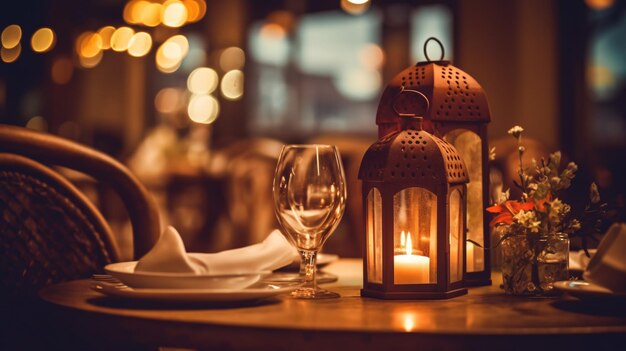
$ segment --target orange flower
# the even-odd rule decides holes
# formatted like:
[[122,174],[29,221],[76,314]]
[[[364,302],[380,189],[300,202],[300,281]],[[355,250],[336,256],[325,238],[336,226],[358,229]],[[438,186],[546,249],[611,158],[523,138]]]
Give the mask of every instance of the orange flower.
[[500,223],[507,224],[513,224],[513,217],[522,210],[528,211],[534,209],[534,204],[530,202],[521,203],[515,200],[508,200],[502,204],[489,207],[486,210],[491,213],[497,214],[490,223],[490,227]]
[[534,199],[535,207],[536,209],[541,212],[546,212],[545,203],[550,201],[551,200],[551,196],[549,192],[543,199],[535,200]]

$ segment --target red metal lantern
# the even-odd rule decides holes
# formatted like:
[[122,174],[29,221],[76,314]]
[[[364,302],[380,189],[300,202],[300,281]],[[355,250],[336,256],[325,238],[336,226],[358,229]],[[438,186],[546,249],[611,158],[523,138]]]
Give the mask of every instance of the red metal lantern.
[[[424,115],[424,129],[444,139],[454,146],[466,164],[469,181],[467,188],[467,238],[466,251],[465,281],[468,286],[491,284],[490,256],[486,255],[483,247],[490,247],[490,234],[485,209],[489,204],[489,192],[487,126],[491,119],[486,94],[477,81],[468,74],[446,61],[430,61],[426,48],[429,41],[433,40],[440,44],[443,59],[443,45],[436,38],[429,38],[424,45],[424,52],[428,61],[420,62],[397,75],[388,85],[383,93],[377,114],[376,122],[379,127],[379,138],[396,131],[399,117],[395,113],[392,100],[402,91],[413,90],[423,93],[427,97],[431,107]],[[471,242],[480,243],[479,247]]]
[[366,226],[363,296],[388,299],[419,299],[448,298],[467,293],[464,287],[465,216],[467,172],[463,161],[453,146],[444,140],[422,130],[422,118],[406,111],[428,111],[428,99],[418,91],[404,90],[393,98],[393,109],[400,121],[395,131],[385,136],[372,145],[364,155],[359,173],[363,188]]

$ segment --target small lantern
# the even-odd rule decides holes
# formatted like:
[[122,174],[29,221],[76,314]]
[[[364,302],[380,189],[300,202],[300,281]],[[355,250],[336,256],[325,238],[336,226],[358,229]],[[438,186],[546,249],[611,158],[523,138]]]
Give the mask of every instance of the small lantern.
[[[485,92],[474,78],[458,68],[443,60],[444,48],[440,41],[430,37],[424,44],[424,54],[428,61],[419,63],[403,71],[392,80],[383,93],[377,114],[377,123],[379,127],[379,138],[397,130],[398,118],[393,109],[392,100],[400,91],[413,90],[423,93],[429,100],[431,108],[424,116],[424,129],[444,139],[454,146],[465,162],[469,179],[467,187],[467,231],[465,278],[466,286],[491,285],[490,258],[482,248],[490,246],[490,235],[488,221],[485,217],[485,210],[489,205],[489,192],[487,126],[491,119]],[[437,61],[430,61],[426,48],[430,40],[436,41],[441,47],[441,59]]]
[[467,293],[463,280],[463,268],[465,245],[465,214],[467,173],[463,161],[452,145],[422,129],[422,118],[406,111],[428,111],[428,100],[421,92],[404,90],[394,98],[393,109],[400,121],[396,131],[383,137],[370,147],[363,157],[358,178],[362,180],[366,227],[363,296],[388,299],[429,299],[448,298]]

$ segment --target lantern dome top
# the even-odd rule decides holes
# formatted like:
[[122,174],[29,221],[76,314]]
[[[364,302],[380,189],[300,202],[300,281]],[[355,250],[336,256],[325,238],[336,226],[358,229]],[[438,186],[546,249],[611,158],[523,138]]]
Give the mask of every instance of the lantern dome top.
[[467,183],[469,179],[465,164],[455,148],[446,141],[418,128],[414,124],[402,123],[409,128],[392,133],[373,144],[364,155],[359,172],[359,179],[367,181],[396,182],[415,182],[427,184],[438,184],[445,183],[450,184]]
[[[377,111],[376,122],[383,133],[378,134],[382,136],[393,130],[397,124],[398,118],[397,112],[394,108],[395,101],[406,90],[418,91],[426,96],[430,103],[430,108],[424,116],[428,123],[433,122],[489,123],[491,119],[486,95],[483,89],[473,77],[447,61],[434,61],[419,62],[415,65],[407,68],[394,77],[383,91]],[[426,54],[426,41],[424,50]],[[412,111],[404,111],[409,114]]]

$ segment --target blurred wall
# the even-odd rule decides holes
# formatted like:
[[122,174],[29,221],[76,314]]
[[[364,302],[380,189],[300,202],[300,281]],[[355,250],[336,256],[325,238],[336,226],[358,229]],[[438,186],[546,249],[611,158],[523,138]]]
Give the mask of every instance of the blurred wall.
[[492,121],[489,127],[489,136],[491,140],[505,136],[508,129],[515,124],[522,125],[526,131],[525,135],[535,138],[551,150],[559,147],[558,103],[557,26],[556,0],[467,0],[458,2],[457,53],[456,64],[477,79],[487,93],[491,111]]

